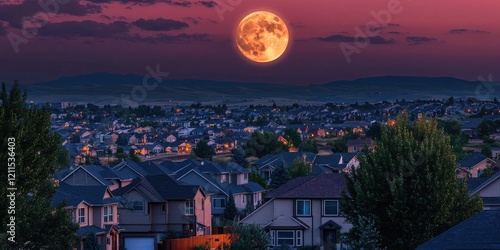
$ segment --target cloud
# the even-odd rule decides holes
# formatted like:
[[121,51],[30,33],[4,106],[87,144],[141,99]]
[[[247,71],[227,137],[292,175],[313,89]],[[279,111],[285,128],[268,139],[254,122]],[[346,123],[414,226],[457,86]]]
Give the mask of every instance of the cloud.
[[123,34],[127,34],[129,30],[128,25],[126,22],[119,21],[108,24],[95,22],[96,21],[86,20],[81,22],[75,21],[70,21],[58,23],[50,23],[45,26],[40,28],[38,34],[42,36],[65,37],[65,38],[74,37],[113,37],[117,35]]
[[473,30],[461,28],[459,29],[453,29],[448,32],[451,34],[463,34],[467,33],[484,34],[490,34],[490,32],[481,30]]
[[199,33],[189,34],[183,33],[178,35],[160,34],[156,36],[140,37],[142,36],[137,35],[124,39],[134,42],[160,43],[174,43],[179,42],[202,41],[211,41],[208,34],[203,33]]
[[410,37],[406,37],[406,40],[410,46],[414,46],[423,44],[428,43],[434,43],[438,41],[436,40],[438,39],[429,37],[413,36],[408,36]]
[[218,5],[217,4],[215,1],[200,1],[196,3],[198,4],[208,8],[212,8]]
[[[315,39],[325,42],[339,42],[337,43],[344,42],[355,42],[356,38],[351,36],[350,36],[338,34],[332,36],[324,37],[319,37]],[[359,37],[359,42],[364,42],[365,39],[369,39],[369,43],[372,44],[376,45],[385,44],[391,44],[395,43],[394,39],[386,39],[381,36],[375,36],[373,37]]]
[[115,2],[124,4],[143,5],[153,5],[159,3],[165,3],[171,5],[183,7],[189,7],[193,4],[191,2],[184,0],[175,1],[173,0],[86,0],[91,2],[100,4],[105,3],[111,3]]
[[390,34],[401,34],[401,32],[395,31],[390,31],[386,33]]
[[0,36],[4,36],[6,33],[6,31],[3,23],[1,21],[0,24]]
[[131,23],[131,24],[136,26],[144,30],[157,31],[162,31],[177,30],[189,27],[189,24],[185,22],[173,20],[171,19],[164,19],[162,18],[146,20],[142,18],[138,20]]
[[[0,5],[0,20],[7,21],[10,27],[17,28],[22,28],[23,16],[27,18],[32,17],[38,13],[45,12],[44,8],[37,3],[40,1],[25,1],[20,4],[6,4]],[[102,11],[101,6],[92,3],[82,4],[78,1],[71,0],[66,3],[62,4],[58,4],[59,7],[56,14],[65,14],[75,16],[84,16],[88,14],[100,13]],[[52,11],[53,7],[50,8]]]

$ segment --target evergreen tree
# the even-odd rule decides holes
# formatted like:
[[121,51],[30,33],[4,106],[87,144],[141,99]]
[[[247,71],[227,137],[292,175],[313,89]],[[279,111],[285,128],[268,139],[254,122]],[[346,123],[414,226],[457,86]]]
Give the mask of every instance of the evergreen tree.
[[[55,164],[62,140],[59,135],[50,132],[50,114],[47,108],[39,109],[26,103],[27,96],[26,92],[22,93],[17,81],[8,93],[5,83],[3,83],[0,95],[0,160],[3,164],[4,171],[0,172],[1,187],[0,195],[4,198],[0,199],[1,214],[0,249],[71,249],[75,241],[75,236],[78,226],[71,222],[71,214],[64,209],[64,203],[54,208],[51,204],[55,189],[51,181],[52,175],[59,167]],[[8,232],[14,222],[15,236]],[[15,204],[11,203],[9,198],[12,194],[15,199]],[[18,190],[8,190],[9,186]]]
[[234,227],[233,232],[230,238],[231,243],[229,249],[234,250],[246,250],[265,249],[269,249],[270,238],[269,234],[258,225],[256,224],[240,224]]
[[231,152],[232,153],[231,158],[232,161],[240,165],[241,166],[246,168],[248,166],[248,162],[246,158],[245,151],[240,147],[234,149],[232,149]]
[[276,134],[268,132],[262,133],[258,132],[254,132],[248,141],[245,145],[245,150],[246,154],[252,156],[261,157],[268,154],[275,154],[283,152],[288,150],[287,146],[280,142]]
[[490,146],[489,145],[485,145],[482,147],[481,154],[482,154],[490,158],[491,160],[492,156],[492,150]]
[[119,134],[117,139],[116,144],[120,146],[126,146],[128,143],[128,141],[125,135],[123,134]]
[[300,144],[301,146],[302,140],[300,134],[298,133],[296,129],[290,128],[286,128],[284,132],[285,137],[289,142],[290,147],[295,147],[295,148],[299,147]]
[[203,140],[201,140],[196,144],[196,148],[194,150],[195,155],[200,158],[205,159],[211,159],[215,154],[215,152],[213,148],[209,145],[208,145],[207,141]]
[[130,148],[129,151],[129,157],[132,161],[136,162],[140,162],[140,161],[139,157],[135,154],[135,152],[133,148]]
[[95,233],[94,233],[89,232],[85,234],[83,241],[83,249],[88,250],[100,250],[100,244],[97,238]]
[[224,219],[227,221],[233,221],[236,219],[237,219],[238,214],[239,214],[235,204],[235,200],[232,192],[230,192],[229,195],[228,201],[224,210]]
[[[474,214],[482,210],[482,203],[479,197],[471,197],[465,181],[457,179],[455,175],[456,158],[452,150],[449,137],[444,134],[443,130],[437,128],[437,121],[423,119],[410,125],[407,117],[399,116],[395,126],[383,126],[381,138],[376,145],[373,152],[365,151],[365,157],[360,157],[360,167],[352,169],[347,177],[347,191],[344,195],[340,206],[348,221],[352,223],[355,228],[360,228],[362,223],[361,218],[366,217],[371,218],[380,234],[381,247],[386,247],[390,249],[414,249],[421,244]],[[350,235],[353,240],[359,239],[360,235],[352,230]]]
[[380,250],[380,236],[379,232],[376,227],[374,221],[368,217],[360,216],[358,224],[354,227],[347,233],[341,235],[342,243],[346,244],[350,249],[367,250]]
[[260,185],[265,188],[267,186],[265,181],[263,177],[256,171],[252,170],[249,174],[249,180],[252,182],[258,183]]
[[298,177],[302,177],[309,176],[311,172],[312,164],[308,162],[304,159],[301,159],[297,158],[296,160],[295,158],[290,169],[290,175],[292,179],[294,179]]
[[290,174],[285,166],[285,163],[282,161],[280,161],[275,168],[271,175],[271,181],[269,186],[271,189],[275,189],[281,186],[287,182],[291,179]]

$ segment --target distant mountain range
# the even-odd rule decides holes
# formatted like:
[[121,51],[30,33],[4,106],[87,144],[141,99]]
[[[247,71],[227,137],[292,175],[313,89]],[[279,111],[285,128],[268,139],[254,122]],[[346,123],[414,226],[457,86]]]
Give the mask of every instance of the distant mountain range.
[[[464,98],[474,96],[480,99],[493,99],[495,85],[500,91],[500,84],[492,82],[489,90],[485,87],[479,87],[482,83],[478,81],[469,81],[448,77],[430,77],[390,76],[363,78],[351,81],[336,81],[323,84],[303,86],[293,86],[282,84],[229,82],[202,80],[171,80],[167,78],[155,86],[155,82],[152,77],[147,83],[143,84],[144,76],[130,74],[124,75],[103,72],[85,75],[64,77],[51,81],[24,85],[28,91],[28,97],[36,102],[48,102],[65,101],[88,102],[99,104],[112,103],[126,105],[136,105],[142,103],[201,102],[240,104],[263,101],[314,103],[339,102],[374,102],[386,100],[404,99],[408,100],[421,99],[443,99],[452,96],[456,98]],[[479,88],[480,92],[475,91]]]

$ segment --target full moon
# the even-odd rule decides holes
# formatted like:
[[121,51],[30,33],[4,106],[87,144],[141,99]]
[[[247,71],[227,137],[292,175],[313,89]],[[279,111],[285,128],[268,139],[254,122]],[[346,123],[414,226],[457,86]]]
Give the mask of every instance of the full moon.
[[250,14],[243,18],[241,22],[239,23],[236,34],[236,44],[241,53],[247,58],[253,61],[262,63],[274,61],[284,53],[287,47],[289,38],[289,32],[283,20],[273,13],[265,11],[258,11]]

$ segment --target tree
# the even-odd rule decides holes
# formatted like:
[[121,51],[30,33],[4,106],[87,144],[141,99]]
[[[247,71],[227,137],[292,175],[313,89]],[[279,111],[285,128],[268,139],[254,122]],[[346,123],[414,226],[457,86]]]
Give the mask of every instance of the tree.
[[248,141],[245,145],[245,149],[246,155],[255,156],[260,158],[261,157],[268,154],[275,154],[283,152],[288,150],[287,146],[280,142],[276,134],[268,132],[262,133],[258,132],[254,132]]
[[442,128],[447,135],[451,137],[450,138],[451,143],[454,153],[458,155],[462,153],[462,148],[468,141],[468,137],[462,132],[461,127],[461,122],[457,120],[449,119],[447,120],[440,120],[438,123],[438,128]]
[[132,161],[136,162],[140,162],[140,161],[139,157],[135,154],[135,150],[132,148],[130,148],[129,151],[129,157]]
[[299,151],[304,152],[311,152],[316,153],[318,152],[317,145],[317,141],[315,140],[304,140],[299,146]]
[[249,175],[249,180],[256,183],[265,188],[267,187],[266,183],[263,177],[256,171],[252,170]]
[[369,137],[374,140],[379,140],[381,136],[381,124],[378,122],[374,122],[376,123],[371,124],[366,132],[366,136]]
[[304,159],[302,159],[296,158],[298,159],[294,159],[292,165],[290,169],[290,175],[292,179],[294,179],[298,177],[302,177],[309,176],[311,172],[312,164],[308,162]]
[[128,141],[125,135],[123,134],[119,134],[117,139],[116,144],[120,146],[126,146],[128,143]]
[[481,154],[482,154],[490,158],[492,158],[492,150],[490,146],[489,145],[485,145],[482,147]]
[[207,141],[203,140],[201,140],[196,144],[196,148],[194,150],[195,155],[200,158],[205,159],[211,159],[215,154],[215,152],[213,148],[209,145],[208,145]]
[[481,123],[478,126],[478,131],[481,136],[488,136],[493,133],[495,132],[495,122],[487,119],[483,119]]
[[368,217],[360,216],[358,225],[354,227],[347,233],[341,235],[342,242],[344,243],[352,249],[367,250],[380,250],[380,234],[376,227],[374,221]]
[[[360,228],[362,224],[361,218],[367,218],[373,220],[375,227],[380,233],[380,245],[389,249],[414,249],[421,244],[474,214],[482,210],[482,202],[478,196],[471,197],[465,181],[457,179],[455,173],[456,158],[452,150],[449,137],[445,135],[442,129],[438,129],[436,120],[421,119],[409,125],[408,116],[399,116],[394,126],[383,126],[381,139],[377,143],[373,152],[365,150],[365,156],[359,158],[361,165],[357,168],[353,168],[347,176],[347,192],[343,194],[343,198],[340,206],[348,221],[352,223],[355,228]],[[354,241],[361,236],[354,229],[349,235]]]
[[[17,81],[8,93],[5,83],[3,83],[0,97],[0,159],[4,164],[4,171],[0,172],[1,183],[3,187],[0,191],[0,195],[5,198],[0,200],[2,229],[0,233],[0,249],[71,249],[75,241],[75,236],[78,225],[71,222],[71,214],[64,208],[64,204],[55,207],[51,206],[55,188],[51,181],[52,175],[59,167],[55,164],[62,139],[58,134],[50,132],[50,114],[47,108],[40,109],[26,103],[27,97],[26,92],[22,93]],[[9,197],[15,197],[15,207],[10,202]],[[15,238],[12,231],[9,224],[15,226]],[[8,190],[9,186],[18,190]],[[8,175],[9,171],[16,176]]]
[[239,214],[235,204],[235,200],[232,192],[230,190],[228,201],[224,210],[224,214],[223,215],[225,220],[228,221],[235,221],[238,215]]
[[236,163],[245,168],[248,166],[248,162],[246,158],[245,151],[240,147],[236,148],[231,150],[231,160]]
[[269,234],[258,225],[256,224],[239,224],[233,228],[232,234],[230,238],[230,250],[244,250],[265,249],[269,249],[270,238]]
[[271,181],[269,186],[272,190],[278,188],[287,182],[291,179],[290,174],[287,169],[284,162],[282,161],[281,161],[276,164],[274,171],[271,174],[270,179],[271,177]]
[[60,169],[68,167],[71,162],[70,155],[68,151],[64,147],[60,146],[58,152],[55,164],[57,165],[58,169]]
[[89,232],[85,234],[83,240],[83,249],[88,250],[101,250],[100,245],[95,233],[93,233]]
[[78,134],[74,134],[71,136],[70,143],[80,143],[81,141],[81,139],[79,135]]
[[286,139],[287,139],[291,148],[294,147],[299,147],[300,144],[301,146],[302,140],[300,134],[298,133],[296,129],[290,128],[286,128],[284,132],[285,138]]

